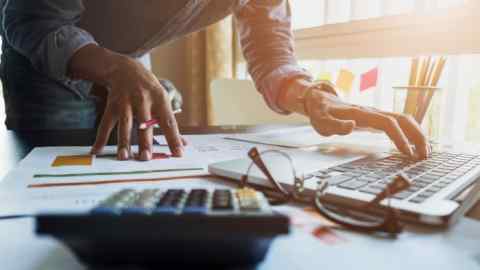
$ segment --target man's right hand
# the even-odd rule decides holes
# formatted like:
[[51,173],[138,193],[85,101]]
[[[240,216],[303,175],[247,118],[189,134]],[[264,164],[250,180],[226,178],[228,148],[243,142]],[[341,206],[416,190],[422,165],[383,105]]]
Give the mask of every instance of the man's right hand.
[[[117,155],[118,159],[125,160],[132,157],[130,140],[134,119],[140,123],[153,119],[159,120],[173,156],[182,156],[184,142],[181,138],[176,120],[173,113],[168,95],[155,76],[134,59],[108,51],[95,45],[88,45],[77,51],[70,61],[70,72],[76,78],[90,80],[106,86],[109,90],[107,105],[97,133],[96,140],[92,148],[92,154],[99,154],[107,143],[113,128],[117,125],[118,150]],[[152,159],[153,130],[150,128],[145,130],[138,130],[139,146],[139,158],[144,161]]]

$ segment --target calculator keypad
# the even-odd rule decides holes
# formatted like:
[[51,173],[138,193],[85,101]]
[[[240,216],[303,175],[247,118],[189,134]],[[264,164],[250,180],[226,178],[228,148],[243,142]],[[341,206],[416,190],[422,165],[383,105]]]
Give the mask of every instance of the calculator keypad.
[[263,194],[251,189],[219,189],[215,190],[199,189],[186,190],[180,189],[171,189],[164,191],[157,189],[150,189],[139,191],[128,189],[113,194],[107,198],[91,211],[92,213],[101,214],[148,214],[152,215],[159,214],[196,214],[219,215],[244,214],[268,214],[272,212],[267,201]]

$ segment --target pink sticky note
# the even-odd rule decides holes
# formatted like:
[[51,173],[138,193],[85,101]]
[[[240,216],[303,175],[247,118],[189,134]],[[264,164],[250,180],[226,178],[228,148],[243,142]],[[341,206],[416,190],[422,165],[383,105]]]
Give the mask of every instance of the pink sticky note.
[[378,67],[377,67],[361,75],[361,78],[360,91],[364,91],[366,90],[377,86],[378,76]]

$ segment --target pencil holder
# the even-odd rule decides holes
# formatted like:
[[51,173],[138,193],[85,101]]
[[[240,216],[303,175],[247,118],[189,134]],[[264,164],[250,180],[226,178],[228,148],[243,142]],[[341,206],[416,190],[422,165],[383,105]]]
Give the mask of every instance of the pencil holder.
[[394,111],[397,113],[401,113],[411,115],[421,126],[427,136],[432,140],[438,140],[439,138],[440,121],[441,113],[441,99],[443,92],[441,88],[425,86],[400,86],[396,87],[393,87],[394,91]]

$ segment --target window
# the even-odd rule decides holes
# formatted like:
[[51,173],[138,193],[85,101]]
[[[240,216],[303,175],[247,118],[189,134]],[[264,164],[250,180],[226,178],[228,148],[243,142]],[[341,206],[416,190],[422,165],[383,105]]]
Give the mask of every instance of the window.
[[467,0],[372,0],[318,0],[314,1],[308,0],[290,0],[293,16],[293,29],[301,29],[320,26],[328,24],[332,24],[352,21],[369,19],[392,15],[407,14],[434,11],[440,9],[444,9],[461,6],[466,4]]
[[[293,23],[296,40],[296,50],[301,64],[317,77],[321,74],[330,73],[334,83],[340,69],[348,69],[356,75],[353,90],[345,95],[345,99],[353,103],[377,107],[386,110],[393,110],[393,86],[405,85],[409,80],[411,55],[448,55],[447,64],[439,85],[443,89],[438,100],[438,110],[430,121],[438,124],[435,129],[425,129],[433,136],[438,135],[437,139],[448,141],[466,140],[474,142],[480,142],[480,72],[475,63],[480,63],[480,39],[474,26],[478,24],[477,14],[479,9],[474,1],[456,0],[348,0],[290,0],[293,14]],[[375,67],[379,67],[379,80],[377,88],[362,92],[358,90],[360,82],[359,75]],[[240,76],[246,77],[245,67],[242,63],[238,70]]]

